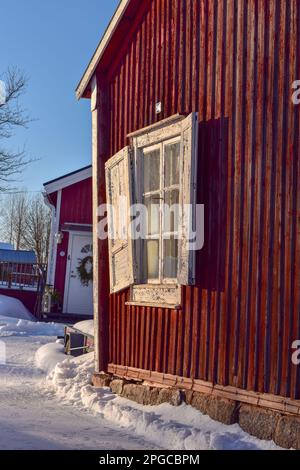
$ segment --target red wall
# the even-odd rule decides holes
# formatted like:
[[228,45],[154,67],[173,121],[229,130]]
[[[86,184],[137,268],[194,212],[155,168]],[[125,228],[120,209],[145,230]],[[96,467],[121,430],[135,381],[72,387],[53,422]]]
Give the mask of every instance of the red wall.
[[[84,180],[67,187],[62,190],[60,217],[60,231],[64,223],[88,224],[92,224],[92,177]],[[68,232],[64,232],[63,242],[57,246],[57,255],[55,277],[55,289],[62,294],[62,305],[65,285],[65,280],[67,259],[69,235]],[[61,258],[60,253],[61,251],[65,252],[65,256]]]
[[[198,258],[198,279],[196,287],[183,288],[183,309],[178,311],[125,306],[127,292],[112,296],[110,300],[110,362],[207,380],[215,383],[300,398],[300,369],[291,363],[291,343],[300,336],[300,242],[298,229],[300,165],[299,158],[300,107],[291,103],[291,83],[300,77],[300,2],[296,0],[270,0],[261,2],[254,0],[149,0],[140,2],[140,13],[125,18],[130,23],[118,55],[102,58],[107,67],[106,84],[101,85],[109,103],[107,127],[110,131],[108,158],[128,143],[126,134],[177,113],[198,112],[200,121],[199,160],[199,202],[205,203],[206,219],[206,245]],[[155,114],[155,104],[161,100],[163,112],[159,116]]]
[[60,218],[60,224],[68,223],[92,224],[92,178],[89,178],[82,181],[67,187],[62,190],[62,196]]

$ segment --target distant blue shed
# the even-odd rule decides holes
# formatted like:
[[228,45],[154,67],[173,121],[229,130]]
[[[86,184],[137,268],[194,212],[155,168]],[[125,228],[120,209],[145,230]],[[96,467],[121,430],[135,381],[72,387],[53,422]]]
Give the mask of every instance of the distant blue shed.
[[35,252],[31,251],[14,250],[0,249],[0,263],[2,262],[6,262],[22,264],[34,264],[38,261],[37,260]]

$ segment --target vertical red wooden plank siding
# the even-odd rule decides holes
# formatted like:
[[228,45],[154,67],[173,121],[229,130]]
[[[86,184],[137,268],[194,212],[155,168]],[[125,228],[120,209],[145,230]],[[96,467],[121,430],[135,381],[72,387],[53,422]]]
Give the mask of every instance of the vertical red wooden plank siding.
[[166,372],[168,367],[168,353],[169,347],[170,341],[169,343],[170,335],[170,321],[169,323],[170,311],[167,309],[165,309],[164,314],[164,322],[165,326],[164,331],[164,338],[163,357],[163,364],[162,362],[163,371]]
[[250,144],[255,141],[260,124],[258,120],[259,112],[258,113],[257,99],[261,90],[258,69],[258,48],[254,46],[258,40],[258,11],[257,4],[253,4],[249,10],[249,26],[251,26],[251,35],[249,38],[249,44],[251,61],[249,73],[250,73],[249,95],[252,99],[247,102],[247,107],[249,114],[249,124],[246,135],[246,150],[248,148],[246,164],[247,177],[246,181],[247,207],[246,216],[248,220],[247,235],[248,239],[245,263],[245,282],[246,290],[245,317],[246,331],[243,368],[243,387],[249,388],[249,380],[253,382],[254,368],[255,336],[255,316],[250,314],[255,310],[251,300],[255,298],[254,291],[256,276],[256,271],[253,263],[258,257],[257,250],[258,242],[256,221],[255,214],[258,214],[258,208],[257,204],[259,191],[257,169],[257,156],[255,152],[255,146]]
[[149,349],[150,347],[149,354],[149,369],[151,370],[155,370],[155,343],[156,339],[155,335],[156,329],[156,309],[151,307],[150,312],[151,317],[150,328],[150,342]]
[[[289,335],[286,326],[288,324],[285,320],[285,306],[290,302],[289,298],[290,292],[289,286],[290,280],[288,262],[287,264],[290,235],[289,217],[287,203],[287,199],[283,198],[280,202],[280,244],[279,248],[280,252],[280,262],[278,276],[278,281],[280,285],[280,297],[278,311],[279,322],[278,327],[280,331],[278,346],[277,387],[277,393],[288,394],[288,375],[285,376],[285,370],[284,363],[289,360],[288,356],[290,349],[286,350],[285,346],[286,340],[289,341]],[[287,3],[282,6],[283,10],[281,17],[282,25],[280,29],[282,37],[281,49],[285,52],[284,57],[280,62],[287,77],[286,81],[281,78],[282,83],[281,87],[282,99],[282,132],[280,137],[282,142],[278,147],[278,151],[282,154],[282,158],[279,175],[281,180],[281,188],[282,194],[286,194],[288,186],[288,179],[289,172],[287,162],[286,136],[288,131],[288,116],[290,112],[290,95],[287,82],[289,74],[289,61],[290,57],[289,50],[288,30],[289,26],[290,7],[290,3]]]
[[62,190],[62,197],[60,217],[60,224],[71,222],[75,223],[84,224],[92,224],[92,178],[86,178],[88,179],[79,182],[67,187]]
[[[284,93],[282,76],[284,76],[284,62],[280,60],[280,51],[284,44],[284,31],[285,5],[279,2],[276,7],[275,18],[274,57],[274,83],[273,106],[277,119],[274,120],[272,132],[274,141],[272,158],[273,162],[273,179],[274,183],[272,215],[273,219],[273,225],[280,228],[282,224],[281,215],[281,199],[282,195],[281,178],[282,160],[282,134],[279,130],[283,128],[283,99]],[[272,303],[272,309],[270,340],[270,352],[271,356],[270,369],[270,387],[271,393],[279,394],[278,368],[280,364],[279,348],[281,332],[281,319],[282,313],[280,310],[280,292],[282,288],[280,284],[282,280],[280,276],[281,241],[281,231],[273,231],[273,250],[274,256],[270,251],[270,269],[269,276],[272,276],[272,272],[274,273],[272,285],[272,293],[270,293],[269,302]],[[278,337],[278,342],[272,341],[272,337]],[[280,354],[282,349],[281,345]]]
[[138,355],[139,353],[139,358],[138,362],[143,370],[145,367],[144,355],[145,347],[145,330],[146,322],[144,321],[146,308],[144,307],[143,306],[139,313],[141,319],[141,323],[139,337],[140,337],[139,348]]
[[[291,83],[300,77],[300,2],[296,0],[272,0],[265,2],[254,0],[152,0],[147,2],[141,1],[144,12],[124,43],[122,54],[112,64],[109,80],[111,95],[110,156],[128,143],[126,137],[128,133],[179,112],[198,111],[201,125],[199,143],[199,202],[206,202],[205,250],[199,256],[197,286],[182,288],[182,311],[144,307],[124,307],[129,292],[113,295],[110,304],[110,360],[114,363],[203,379],[253,390],[300,398],[300,373],[291,361],[291,343],[300,336],[299,287],[300,245],[298,228],[300,167],[299,156],[299,108],[291,103]],[[154,113],[157,100],[162,102],[162,115]]]
[[[160,372],[162,367],[162,344],[164,335],[163,334],[163,310],[159,307],[157,314],[158,319],[157,322],[156,346],[155,369],[155,370]],[[143,355],[143,350],[142,353]]]
[[[300,317],[299,313],[300,307],[300,291],[299,287],[300,283],[300,272],[297,268],[300,264],[300,251],[299,228],[299,224],[297,227],[297,218],[293,216],[292,218],[293,230],[293,250],[295,257],[292,275],[294,284],[293,288],[295,297],[295,303],[290,305],[293,316],[293,331],[300,333]],[[293,155],[291,159],[293,161],[294,173],[294,177],[293,186],[294,190],[293,205],[293,214],[299,214],[300,210],[300,198],[297,197],[300,183],[300,157],[299,153],[300,129],[300,111],[299,106],[294,111],[295,124],[294,127],[294,138]],[[295,53],[295,76],[300,77],[300,71],[300,10],[296,8],[296,4],[294,2],[295,27],[297,40],[294,41]],[[291,380],[292,394],[295,395],[299,387],[300,375],[299,367],[292,366],[292,376]],[[295,338],[296,334],[294,333],[293,341]]]
[[[297,317],[299,322],[299,263],[295,264],[297,260],[297,251],[299,253],[299,218],[298,219],[298,228],[296,230],[297,220],[297,213],[299,215],[299,206],[297,211],[297,197],[299,205],[299,109],[291,104],[291,100],[289,100],[287,122],[288,142],[291,143],[286,148],[286,167],[287,185],[286,190],[287,194],[286,209],[286,218],[287,236],[285,240],[288,256],[286,259],[286,290],[289,301],[289,308],[286,312],[287,316],[286,322],[286,332],[283,347],[285,353],[285,357],[291,353],[291,342],[299,337],[299,329],[296,331]],[[296,73],[299,77],[299,43],[299,2],[292,1],[289,10],[289,14],[293,21],[292,34],[288,35],[289,40],[288,49],[289,61],[287,65],[288,69],[288,76],[292,82]],[[296,387],[296,393],[299,393],[299,382],[293,383],[292,377],[296,367],[291,364],[292,367],[284,371],[285,388],[284,393],[288,395],[295,393],[295,385]]]
[[137,358],[139,342],[137,335],[138,327],[138,318],[137,314],[138,310],[135,306],[132,306],[133,322],[133,328],[132,332],[133,334],[131,341],[132,341],[132,355],[133,353],[131,364],[133,367],[137,367]]
[[240,300],[240,312],[241,326],[245,325],[241,330],[239,341],[239,359],[237,367],[237,372],[238,380],[237,385],[242,388],[246,387],[244,372],[248,366],[247,363],[247,347],[249,339],[249,322],[247,313],[247,295],[241,295],[242,292],[247,293],[249,288],[248,279],[248,273],[252,271],[248,264],[250,257],[249,218],[251,202],[251,144],[252,132],[253,88],[254,81],[253,70],[253,50],[255,29],[253,23],[253,8],[254,4],[247,3],[245,7],[244,22],[243,66],[244,76],[243,75],[245,93],[243,99],[243,107],[246,113],[249,117],[247,121],[244,119],[242,125],[242,185],[243,203],[241,206],[240,235],[244,249],[239,268],[240,274],[239,296]]
[[[185,318],[184,319],[184,330],[182,334],[182,339],[183,343],[182,350],[182,369],[185,373],[188,377],[190,373],[191,361],[191,350],[193,339],[193,330],[192,328],[194,313],[192,309],[190,311],[184,307]],[[186,306],[192,306],[193,304],[191,297],[193,290],[194,289],[188,288],[182,292],[182,304]]]
[[202,316],[201,301],[202,303],[201,295],[201,291],[198,287],[196,288],[190,288],[191,292],[191,300],[192,302],[191,307],[193,312],[191,325],[190,328],[191,328],[189,349],[190,357],[190,377],[196,377],[200,376],[200,349],[202,340],[201,333],[201,322]]
[[[114,332],[116,329],[116,319],[117,311],[116,300],[117,302],[116,296],[111,296],[112,300],[112,308],[114,309],[112,313],[112,318]],[[117,363],[117,359],[118,360],[116,355],[117,351],[117,341],[116,334],[113,335],[112,349],[113,353],[112,355],[114,359],[115,363]]]
[[[234,166],[228,150],[232,148],[233,138],[232,133],[234,117],[234,113],[232,118],[229,122],[227,132],[228,151],[227,166],[227,184],[226,207],[225,211],[227,223],[224,228],[224,235],[229,242],[226,251],[225,258],[225,264],[227,267],[227,274],[224,286],[225,291],[228,292],[227,299],[223,292],[221,316],[220,321],[220,345],[218,379],[219,383],[228,383],[229,370],[228,369],[229,345],[231,338],[229,326],[231,318],[230,310],[228,306],[231,302],[231,298],[232,294],[229,287],[232,279],[232,225],[231,221],[233,216],[232,210],[233,200],[233,176]],[[233,111],[233,104],[232,106],[233,97],[234,81],[232,80],[234,63],[232,52],[227,53],[234,50],[235,7],[234,0],[229,0],[224,3],[222,10],[223,14],[222,59],[222,71],[221,78],[222,82],[221,113],[222,117],[230,115]]]

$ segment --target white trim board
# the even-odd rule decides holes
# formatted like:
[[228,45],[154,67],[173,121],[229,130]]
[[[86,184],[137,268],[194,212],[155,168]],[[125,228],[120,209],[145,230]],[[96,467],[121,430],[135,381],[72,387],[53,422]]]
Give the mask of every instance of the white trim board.
[[65,188],[72,185],[84,180],[92,177],[92,168],[91,166],[87,168],[86,168],[81,171],[75,173],[62,178],[44,185],[45,191],[46,189],[47,194],[50,194],[57,191]]
[[49,249],[49,260],[47,276],[47,284],[54,286],[55,280],[56,263],[57,259],[57,253],[58,249],[56,240],[55,239],[55,234],[59,231],[60,218],[61,202],[62,196],[62,192],[63,191],[59,190],[57,196],[57,206],[55,212],[55,220],[53,224],[51,222],[51,252]]
[[84,224],[78,223],[68,222],[64,222],[63,226],[64,225],[66,226],[70,225],[78,227],[86,227],[91,228],[94,226],[91,224]]

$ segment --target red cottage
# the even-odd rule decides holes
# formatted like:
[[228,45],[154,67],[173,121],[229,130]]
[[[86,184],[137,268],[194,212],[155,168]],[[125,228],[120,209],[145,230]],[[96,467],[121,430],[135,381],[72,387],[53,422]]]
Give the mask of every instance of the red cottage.
[[[300,413],[300,368],[292,358],[294,341],[300,338],[300,245],[299,226],[300,204],[300,167],[299,154],[300,106],[292,103],[293,82],[300,78],[300,2],[296,0],[122,0],[85,72],[77,90],[77,97],[91,99],[93,135],[94,293],[97,343],[96,372],[104,370],[119,377],[138,379],[164,386],[174,386],[246,403],[264,406],[281,413]],[[143,241],[115,236],[109,241],[99,239],[97,207],[106,201],[118,208],[124,195],[128,201],[154,207]],[[184,237],[177,241],[176,234],[185,226],[184,218],[172,223],[166,234],[160,209],[162,203],[192,204],[194,216],[197,203],[205,206],[204,248],[191,253]],[[110,211],[109,223],[114,235],[123,226],[117,212]]]
[[93,316],[93,306],[92,281],[88,281],[88,277],[82,279],[79,268],[83,269],[88,276],[92,271],[92,170],[89,166],[44,184],[46,195],[46,201],[52,210],[52,217],[47,284],[50,290],[48,309],[51,313],[83,316]]

